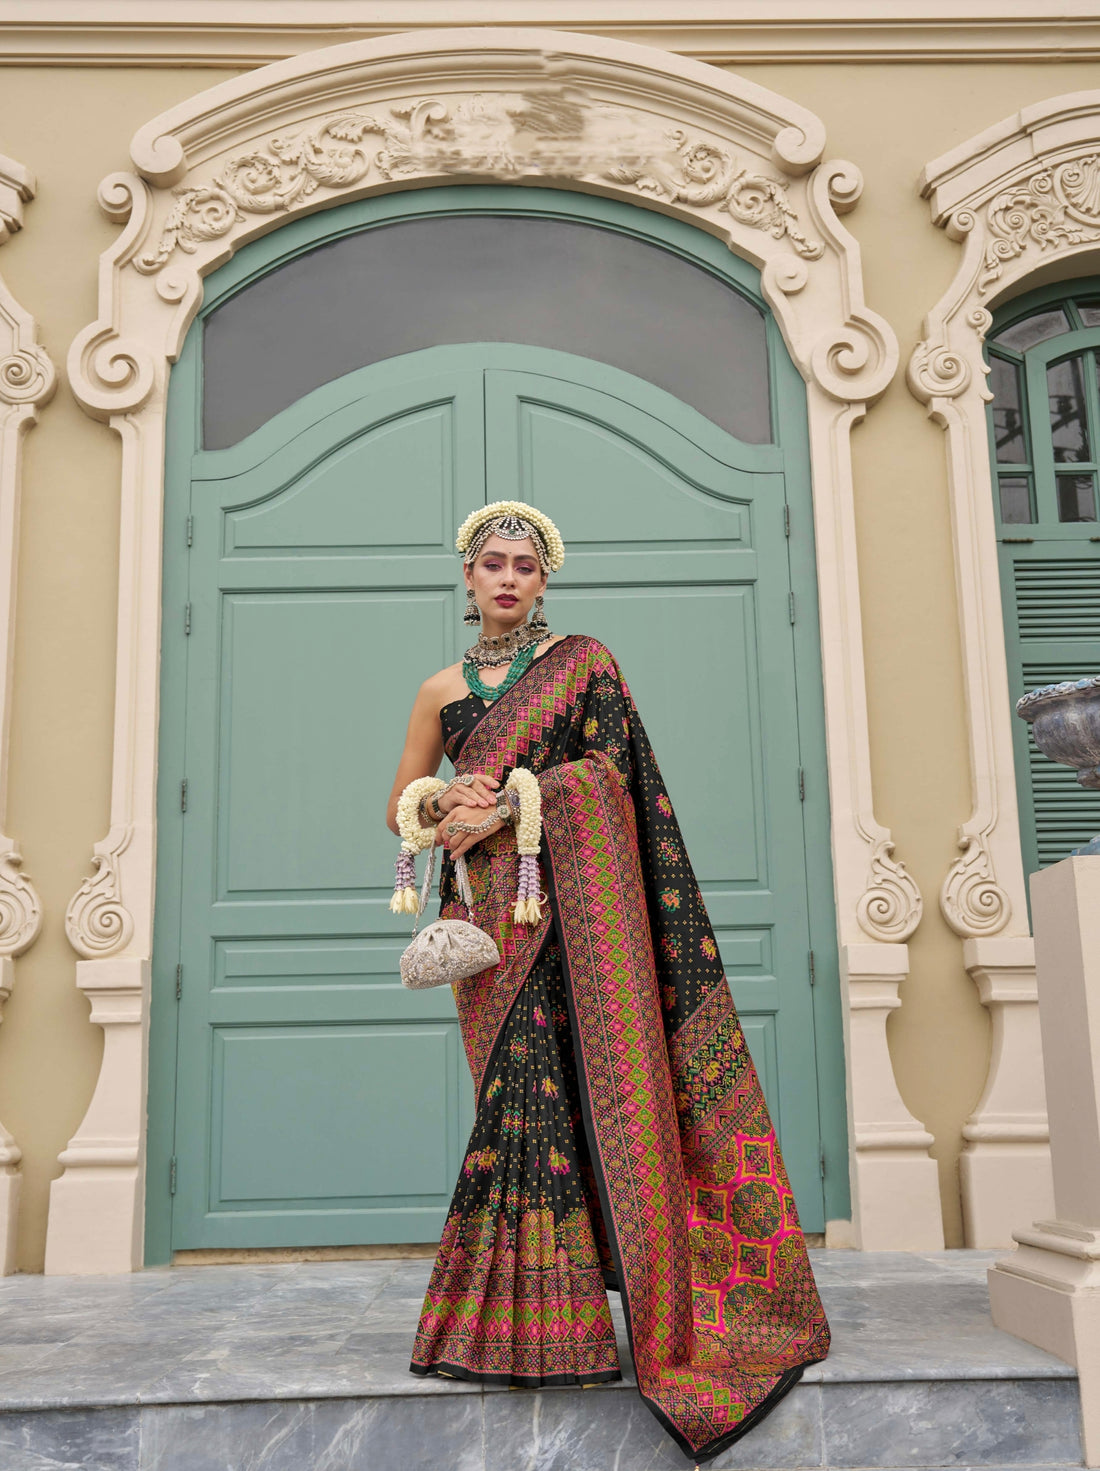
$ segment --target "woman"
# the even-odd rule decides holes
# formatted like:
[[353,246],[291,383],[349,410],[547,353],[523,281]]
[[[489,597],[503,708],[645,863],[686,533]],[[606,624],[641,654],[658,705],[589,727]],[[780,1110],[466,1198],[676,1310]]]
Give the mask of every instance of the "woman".
[[[483,625],[465,660],[426,679],[416,698],[388,810],[389,826],[399,832],[398,809],[444,847],[441,915],[467,918],[456,889],[454,858],[465,857],[475,921],[497,941],[501,962],[453,987],[476,1094],[476,1119],[420,1317],[410,1370],[515,1386],[590,1385],[621,1378],[606,1287],[622,1296],[640,1394],[683,1451],[698,1461],[710,1460],[760,1420],[829,1346],[829,1334],[782,1159],[672,806],[636,708],[611,652],[588,635],[551,635],[541,607],[549,572],[560,567],[565,550],[550,518],[522,502],[498,502],[472,513],[458,533],[467,591],[466,621]],[[535,904],[527,904],[515,830],[515,805],[500,790],[516,766],[536,776],[542,821]],[[412,896],[411,857],[399,859],[397,893]],[[445,753],[456,769],[454,782],[430,781]]]

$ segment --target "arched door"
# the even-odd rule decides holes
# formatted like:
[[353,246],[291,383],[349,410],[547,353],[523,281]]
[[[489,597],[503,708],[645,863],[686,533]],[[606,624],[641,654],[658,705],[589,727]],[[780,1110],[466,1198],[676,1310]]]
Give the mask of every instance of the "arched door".
[[[821,1144],[844,1131],[832,1009],[819,998],[836,966],[829,910],[826,794],[812,590],[791,579],[792,517],[804,549],[810,530],[800,386],[759,309],[739,296],[720,326],[760,354],[731,406],[692,352],[691,332],[655,321],[639,335],[628,296],[602,324],[592,301],[570,305],[574,282],[614,270],[617,242],[582,240],[583,270],[564,270],[559,239],[537,293],[543,317],[521,301],[496,314],[497,331],[525,332],[539,344],[462,340],[404,351],[424,310],[373,325],[369,350],[306,315],[293,339],[312,369],[285,363],[256,384],[246,374],[248,317],[279,309],[279,271],[255,275],[259,296],[227,295],[241,310],[192,333],[172,383],[166,545],[150,1149],[167,1158],[167,1182],[150,1169],[150,1261],[179,1248],[429,1241],[438,1237],[473,1114],[451,993],[405,993],[395,971],[409,926],[387,911],[396,843],[381,816],[417,684],[465,647],[455,528],[473,505],[512,496],[539,504],[563,528],[569,555],[546,600],[553,629],[601,637],[622,663],[670,787],[785,1152],[805,1229],[822,1230],[826,1207]],[[405,235],[396,254],[427,277],[432,243]],[[699,315],[690,279],[673,287],[680,313]],[[620,269],[663,270],[667,263],[619,255]],[[681,395],[624,368],[624,359],[681,388]],[[485,289],[499,299],[503,267],[498,259]],[[479,270],[499,237],[480,237]],[[579,338],[585,355],[545,344]],[[654,334],[683,339],[660,353]],[[484,325],[488,307],[465,302]]]

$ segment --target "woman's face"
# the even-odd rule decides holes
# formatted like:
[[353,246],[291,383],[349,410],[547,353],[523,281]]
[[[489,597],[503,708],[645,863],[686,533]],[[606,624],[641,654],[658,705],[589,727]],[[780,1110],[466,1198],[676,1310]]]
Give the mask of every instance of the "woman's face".
[[513,542],[494,534],[489,537],[472,565],[465,565],[464,572],[466,587],[473,588],[478,606],[487,625],[498,625],[509,630],[525,621],[537,595],[544,591],[547,578],[541,567],[531,538]]

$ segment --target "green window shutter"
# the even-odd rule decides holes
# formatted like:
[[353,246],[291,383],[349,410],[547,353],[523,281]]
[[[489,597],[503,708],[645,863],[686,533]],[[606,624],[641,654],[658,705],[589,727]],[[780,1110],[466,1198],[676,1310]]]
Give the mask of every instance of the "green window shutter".
[[[1018,693],[1054,683],[1080,679],[1100,670],[1100,558],[1090,560],[1072,556],[1058,561],[1047,556],[1028,563],[1017,558],[1013,567],[1018,623]],[[1080,787],[1072,770],[1043,756],[1035,745],[1029,724],[1019,722],[1026,744],[1026,781],[1031,793],[1034,865],[1041,868],[1061,860],[1100,830],[1100,793]]]
[[[990,451],[993,464],[1009,684],[1013,702],[1030,689],[1100,673],[1100,521],[1071,519],[1058,492],[1067,473],[1091,483],[1095,497],[1100,437],[1100,399],[1095,368],[1100,332],[1087,287],[1067,298],[1065,286],[1045,289],[1011,303],[996,318],[989,340],[994,400],[990,406]],[[1100,831],[1100,794],[1079,786],[1074,772],[1039,753],[1027,722],[1012,718],[1024,869],[1027,874],[1059,861]],[[1068,395],[1051,389],[1073,377],[1056,368],[1075,358],[1081,393]]]

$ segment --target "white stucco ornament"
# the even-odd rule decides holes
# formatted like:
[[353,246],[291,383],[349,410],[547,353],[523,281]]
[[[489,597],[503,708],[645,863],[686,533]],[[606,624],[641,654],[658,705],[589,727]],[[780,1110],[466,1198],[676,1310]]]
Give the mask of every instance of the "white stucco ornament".
[[[5,675],[0,681],[0,828],[4,821],[8,792],[11,668],[13,658],[23,439],[55,392],[56,376],[53,364],[37,340],[37,325],[0,279],[0,655]],[[0,1011],[10,996],[14,981],[13,958],[31,946],[41,929],[42,905],[29,876],[22,872],[22,857],[13,840],[0,830]],[[0,1275],[15,1271],[15,1242],[21,1183],[21,1151],[14,1137],[0,1123]],[[23,205],[34,197],[35,185],[30,170],[0,154],[0,246],[23,226]]]
[[921,190],[930,201],[933,221],[964,247],[955,278],[926,318],[923,337],[907,365],[909,386],[945,431],[968,718],[973,808],[959,831],[958,852],[943,881],[940,906],[950,926],[961,936],[1028,935],[1027,904],[1021,853],[992,483],[986,424],[988,392],[983,346],[996,304],[1047,278],[1052,265],[1075,274],[1100,269],[1100,94],[1100,90],[1055,96],[1020,111],[925,166]]

